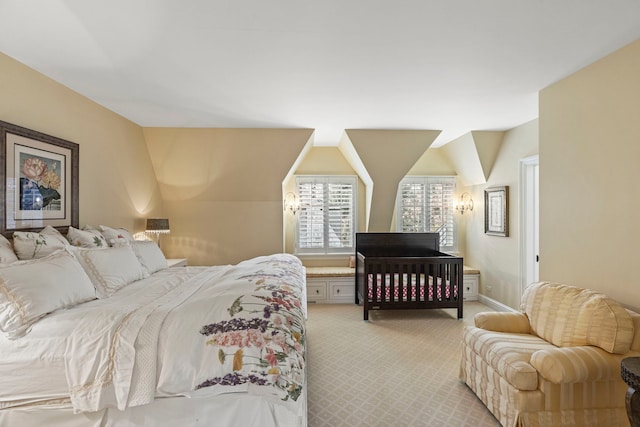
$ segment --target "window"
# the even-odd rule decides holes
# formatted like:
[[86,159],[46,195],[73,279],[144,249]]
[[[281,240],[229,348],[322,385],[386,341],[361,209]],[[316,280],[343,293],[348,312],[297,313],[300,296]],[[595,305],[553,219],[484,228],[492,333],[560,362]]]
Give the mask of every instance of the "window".
[[296,235],[296,253],[322,254],[354,252],[354,248],[356,188],[357,182],[355,176],[298,176],[295,181],[300,200],[301,208],[297,216]]
[[397,218],[397,230],[404,232],[440,232],[440,251],[453,251],[457,249],[456,227],[453,206],[455,186],[455,177],[414,176],[405,178],[400,182],[396,206]]

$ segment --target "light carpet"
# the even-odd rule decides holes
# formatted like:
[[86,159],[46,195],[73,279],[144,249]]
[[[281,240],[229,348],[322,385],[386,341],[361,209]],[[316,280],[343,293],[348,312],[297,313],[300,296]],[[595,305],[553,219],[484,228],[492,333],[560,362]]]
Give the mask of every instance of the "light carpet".
[[307,325],[308,351],[308,427],[397,426],[500,426],[498,422],[469,388],[458,379],[463,324],[472,324],[474,313],[493,310],[479,302],[465,302],[463,320],[456,320],[456,310],[370,311],[369,321],[362,321],[362,307],[349,304],[309,304]]

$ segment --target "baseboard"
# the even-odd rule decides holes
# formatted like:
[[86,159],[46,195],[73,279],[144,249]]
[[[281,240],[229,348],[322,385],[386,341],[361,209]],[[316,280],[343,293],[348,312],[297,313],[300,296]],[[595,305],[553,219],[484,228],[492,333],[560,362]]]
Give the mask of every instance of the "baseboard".
[[478,301],[484,304],[497,311],[502,312],[513,312],[518,311],[493,299],[486,296],[482,294],[478,294]]

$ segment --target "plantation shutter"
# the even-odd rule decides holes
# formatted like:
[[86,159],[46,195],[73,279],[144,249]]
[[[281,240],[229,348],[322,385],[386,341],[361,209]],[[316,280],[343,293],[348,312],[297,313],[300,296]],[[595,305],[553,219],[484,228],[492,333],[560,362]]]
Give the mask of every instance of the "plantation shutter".
[[456,250],[456,227],[453,209],[453,201],[455,189],[455,177],[422,177],[407,177],[402,180],[399,186],[397,209],[399,216],[397,227],[398,231],[407,232],[438,232],[440,236],[440,244],[441,250]]
[[352,248],[354,232],[353,225],[354,211],[353,213],[354,199],[354,184],[345,182],[333,183],[329,182],[327,186],[328,192],[328,215],[327,220],[329,236],[328,244],[329,248]]
[[297,221],[296,250],[301,253],[325,253],[350,252],[354,250],[356,183],[355,177],[331,176],[329,177],[296,177],[297,188],[300,199],[301,207]]
[[401,184],[401,226],[400,231],[405,232],[425,232],[426,188],[424,182],[406,182]]
[[299,247],[302,249],[324,248],[324,237],[325,233],[324,226],[324,185],[321,183],[308,182],[298,183],[298,189],[301,208],[299,214],[298,225]]
[[454,247],[454,226],[453,203],[453,195],[455,188],[455,181],[440,178],[429,182],[429,202],[428,206],[429,232],[440,232],[440,244],[441,248]]

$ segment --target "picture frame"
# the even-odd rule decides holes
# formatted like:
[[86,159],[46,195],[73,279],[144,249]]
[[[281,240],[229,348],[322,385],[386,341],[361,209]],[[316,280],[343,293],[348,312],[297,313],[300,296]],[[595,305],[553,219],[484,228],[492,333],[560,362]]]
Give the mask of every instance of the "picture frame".
[[79,145],[69,141],[9,123],[0,121],[0,201],[0,232],[4,233],[22,230],[41,229],[48,225],[64,230],[71,226],[78,228],[79,224]]
[[509,237],[509,220],[508,216],[509,208],[509,190],[508,186],[497,186],[485,189],[484,193],[485,211],[485,234],[504,237]]

